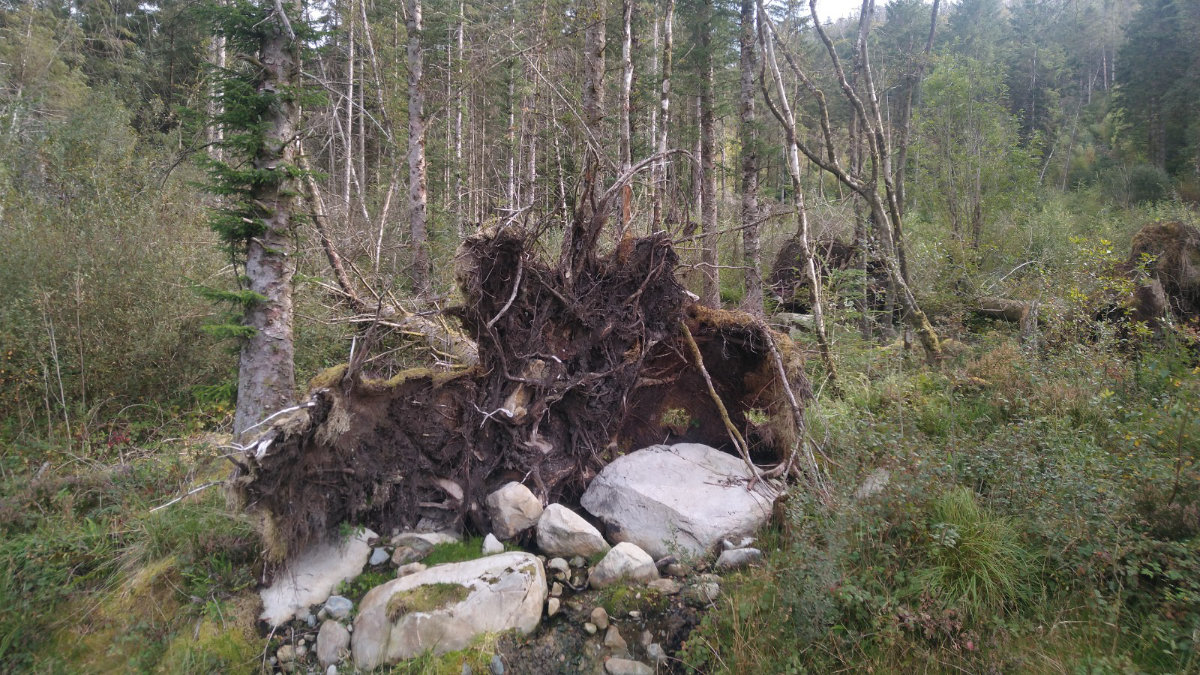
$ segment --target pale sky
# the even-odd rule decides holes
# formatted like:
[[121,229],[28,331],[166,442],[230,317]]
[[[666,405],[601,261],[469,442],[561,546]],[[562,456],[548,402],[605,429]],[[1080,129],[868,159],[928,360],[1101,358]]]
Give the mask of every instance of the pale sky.
[[[818,14],[821,18],[823,23],[827,20],[841,18],[857,13],[862,5],[862,0],[818,0],[817,5]],[[876,0],[876,9],[881,9],[888,4],[888,0]]]

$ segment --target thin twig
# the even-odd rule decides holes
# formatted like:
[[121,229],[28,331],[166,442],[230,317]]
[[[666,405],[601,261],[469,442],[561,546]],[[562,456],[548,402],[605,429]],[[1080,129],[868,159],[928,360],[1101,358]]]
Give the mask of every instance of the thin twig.
[[494,325],[509,309],[517,296],[521,281],[523,272],[523,257],[519,257],[518,262],[517,269],[512,291],[506,303],[492,319],[488,321],[486,325],[490,330]]
[[686,323],[681,321],[682,332],[696,367],[704,379],[709,393],[717,409],[730,438],[749,469],[753,478],[749,487],[753,490],[753,486],[760,476],[760,471],[753,463],[750,457],[748,445],[740,432],[732,422],[722,400],[716,391],[710,375],[704,365],[701,353]]
[[150,509],[150,513],[152,513],[172,505],[193,494],[197,493],[220,483],[222,481],[212,481],[193,489],[184,494],[177,497],[159,506]]

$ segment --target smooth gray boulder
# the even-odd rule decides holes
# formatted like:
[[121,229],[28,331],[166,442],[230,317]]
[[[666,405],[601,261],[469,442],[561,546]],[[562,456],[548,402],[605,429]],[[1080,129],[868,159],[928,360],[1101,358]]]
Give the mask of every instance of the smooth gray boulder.
[[636,545],[628,542],[622,542],[613,547],[597,565],[589,573],[589,584],[592,588],[600,589],[622,582],[648,583],[659,578],[659,574],[652,557]]
[[325,602],[324,609],[327,616],[337,620],[342,620],[346,619],[353,608],[353,602],[347,598],[339,595],[333,595]]
[[494,534],[502,540],[510,539],[536,525],[544,510],[541,503],[528,487],[520,483],[510,482],[488,495],[486,502],[491,520]]
[[597,529],[576,513],[558,504],[550,504],[544,511],[537,524],[537,544],[544,554],[566,558],[578,555],[585,557],[607,552],[610,547]]
[[262,590],[260,594],[263,604],[263,611],[259,619],[266,621],[273,627],[279,626],[297,616],[307,614],[309,607],[325,602],[340,582],[355,579],[365,566],[372,550],[367,541],[378,537],[373,531],[363,529],[337,542],[316,544],[298,556],[278,572],[272,585]]
[[316,643],[316,652],[319,663],[323,666],[335,665],[341,661],[350,644],[351,637],[347,628],[335,620],[326,620],[322,625],[318,633]]
[[357,668],[367,670],[414,657],[428,650],[440,654],[468,647],[478,635],[512,629],[528,634],[538,626],[547,594],[546,577],[540,560],[530,553],[509,552],[463,562],[443,564],[388,582],[369,591],[361,602],[352,635],[352,655]]
[[483,555],[492,555],[502,553],[504,550],[504,546],[493,534],[489,533],[485,538],[481,549]]
[[604,523],[612,540],[635,543],[656,559],[672,554],[702,557],[724,539],[749,535],[764,525],[770,516],[777,493],[766,481],[759,481],[753,490],[747,489],[752,474],[741,459],[704,445],[685,443],[672,446],[654,446],[622,456],[609,464],[594,478],[581,499],[581,506]]

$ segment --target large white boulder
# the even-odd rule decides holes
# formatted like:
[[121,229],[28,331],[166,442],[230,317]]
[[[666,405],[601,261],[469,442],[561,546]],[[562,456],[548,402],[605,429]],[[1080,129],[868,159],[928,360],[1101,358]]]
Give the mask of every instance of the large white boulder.
[[510,482],[488,495],[486,502],[491,520],[494,534],[500,539],[507,540],[536,525],[543,512],[542,504],[528,487],[518,482]]
[[704,445],[685,443],[672,446],[659,445],[636,451],[614,460],[595,477],[581,499],[581,506],[604,523],[612,540],[633,542],[657,559],[672,554],[703,556],[724,538],[751,534],[762,526],[770,516],[777,493],[763,480],[752,490],[747,489],[752,474],[741,459]]
[[414,657],[428,650],[440,654],[468,647],[479,634],[516,629],[528,635],[539,623],[547,593],[546,577],[540,560],[530,553],[509,552],[464,562],[440,565],[389,582],[370,590],[362,600],[352,635],[352,655],[357,668],[367,670]]
[[336,542],[321,543],[313,546],[288,563],[276,576],[272,585],[262,590],[260,594],[264,608],[260,618],[275,628],[297,616],[306,614],[310,606],[325,603],[340,582],[354,579],[361,573],[372,551],[369,541],[377,537],[376,533],[363,528],[356,533]]
[[580,516],[569,509],[558,504],[550,504],[544,511],[537,524],[537,541],[539,549],[548,556],[559,556],[566,558],[577,556],[587,557],[608,551],[610,547],[598,530]]

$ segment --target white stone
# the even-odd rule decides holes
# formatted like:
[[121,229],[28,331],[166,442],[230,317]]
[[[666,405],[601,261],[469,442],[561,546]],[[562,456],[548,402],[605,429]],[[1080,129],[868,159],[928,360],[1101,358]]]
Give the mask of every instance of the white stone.
[[589,584],[592,588],[601,589],[623,581],[645,583],[660,578],[652,557],[635,544],[623,542],[613,547],[609,552],[589,573]]
[[488,495],[486,501],[494,532],[499,539],[510,539],[536,525],[543,512],[542,504],[529,488],[518,482],[510,482]]
[[482,555],[494,555],[504,552],[504,546],[493,534],[489,533],[485,538],[482,547]]
[[377,547],[373,551],[367,563],[373,566],[382,564],[390,558],[390,555],[387,550],[381,547]]
[[551,559],[546,563],[546,568],[549,574],[558,578],[565,578],[569,573],[570,567],[567,561],[559,556]]
[[608,628],[609,624],[609,618],[606,610],[602,607],[595,607],[590,614],[591,623],[597,626],[598,629],[603,630]]
[[722,551],[716,562],[716,567],[720,569],[732,570],[742,568],[747,566],[762,559],[763,555],[761,550],[754,548],[739,548]]
[[[355,665],[364,670],[414,657],[427,650],[439,654],[466,648],[477,635],[514,629],[528,635],[539,624],[547,592],[546,578],[542,565],[536,556],[522,552],[509,552],[463,562],[438,565],[421,572],[390,581],[369,591],[361,602],[352,637],[352,649]],[[388,606],[393,596],[429,584],[453,584],[465,587],[466,598],[443,607],[403,614],[394,618],[388,618]]]
[[882,468],[878,468],[871,473],[856,490],[852,497],[856,501],[862,501],[882,492],[890,482],[890,472],[886,469]]
[[417,562],[408,563],[397,568],[397,572],[396,574],[397,578],[413,574],[424,571],[429,567],[423,563]]
[[581,505],[604,523],[613,540],[635,543],[657,559],[674,553],[701,557],[725,539],[749,535],[766,523],[778,493],[765,481],[759,481],[753,491],[746,489],[752,477],[743,460],[704,445],[685,443],[672,446],[653,446],[618,458],[605,467],[591,483],[581,499]]
[[316,652],[319,663],[323,666],[335,665],[341,661],[349,647],[351,639],[351,635],[343,625],[333,620],[326,620],[322,625],[318,633],[316,643]]
[[395,546],[411,546],[417,543],[417,540],[426,544],[430,547],[441,544],[452,543],[460,543],[462,540],[460,536],[452,532],[405,532],[393,536],[391,542]]
[[548,617],[552,617],[556,615],[560,608],[561,600],[557,597],[551,597],[547,602],[547,611],[546,613]]
[[607,552],[610,548],[597,529],[576,513],[558,504],[552,504],[545,509],[537,524],[537,540],[539,548],[548,555],[566,557],[578,555],[586,557]]
[[627,659],[617,658],[609,658],[605,663],[605,670],[608,675],[654,675],[654,669],[647,665],[640,662]]
[[260,594],[264,608],[260,618],[274,627],[280,626],[299,614],[307,614],[308,607],[324,602],[341,582],[354,579],[362,572],[372,548],[366,543],[377,536],[373,531],[363,529],[337,543],[323,543],[313,546],[286,565],[277,575],[272,585],[262,590]]

